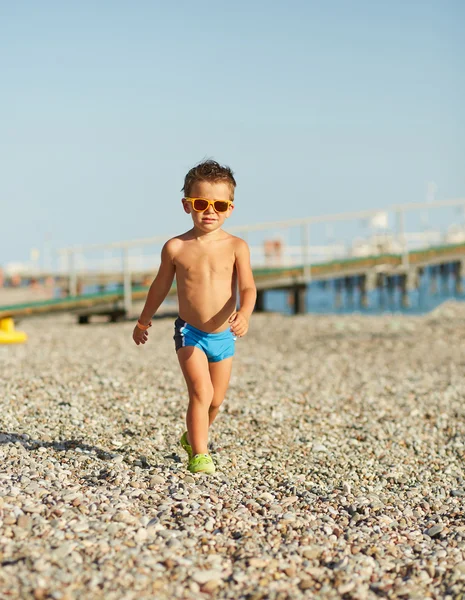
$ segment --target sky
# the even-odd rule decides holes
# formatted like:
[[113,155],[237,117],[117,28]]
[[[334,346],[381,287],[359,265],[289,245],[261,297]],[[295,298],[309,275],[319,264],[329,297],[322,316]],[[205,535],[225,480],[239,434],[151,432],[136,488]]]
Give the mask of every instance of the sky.
[[189,228],[189,217],[181,211],[181,190],[187,170],[205,157],[231,166],[237,178],[236,207],[229,224],[234,225],[384,207],[394,203],[425,201],[428,181],[435,181],[438,198],[465,197],[465,4],[461,0],[319,1],[306,0],[213,2],[204,0],[171,2],[110,0],[67,2],[45,1],[0,2],[0,265],[29,259],[31,248],[43,249],[181,233]]

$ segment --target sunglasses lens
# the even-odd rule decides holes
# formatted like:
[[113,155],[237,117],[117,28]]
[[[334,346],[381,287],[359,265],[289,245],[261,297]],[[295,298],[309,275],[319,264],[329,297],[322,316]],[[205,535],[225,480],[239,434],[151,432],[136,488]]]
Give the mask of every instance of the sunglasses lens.
[[228,202],[224,201],[215,201],[214,206],[215,210],[218,212],[225,212],[228,210],[229,204]]
[[194,210],[199,211],[203,211],[207,209],[209,204],[208,201],[201,199],[195,199],[193,203]]

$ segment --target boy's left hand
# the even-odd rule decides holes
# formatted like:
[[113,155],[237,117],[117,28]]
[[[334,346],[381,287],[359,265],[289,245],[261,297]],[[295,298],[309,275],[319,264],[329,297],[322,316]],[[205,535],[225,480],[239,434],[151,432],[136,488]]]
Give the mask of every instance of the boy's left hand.
[[239,311],[232,314],[228,321],[232,324],[230,328],[233,334],[239,337],[243,336],[247,333],[249,326],[249,317]]

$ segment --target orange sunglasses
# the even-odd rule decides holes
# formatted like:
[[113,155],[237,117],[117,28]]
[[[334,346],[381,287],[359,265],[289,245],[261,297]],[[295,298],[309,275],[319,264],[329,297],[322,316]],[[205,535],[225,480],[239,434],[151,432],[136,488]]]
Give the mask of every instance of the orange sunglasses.
[[232,201],[220,200],[211,200],[203,198],[195,198],[185,197],[184,200],[191,202],[194,211],[199,212],[203,212],[208,209],[211,204],[217,213],[222,213],[226,212],[233,203]]

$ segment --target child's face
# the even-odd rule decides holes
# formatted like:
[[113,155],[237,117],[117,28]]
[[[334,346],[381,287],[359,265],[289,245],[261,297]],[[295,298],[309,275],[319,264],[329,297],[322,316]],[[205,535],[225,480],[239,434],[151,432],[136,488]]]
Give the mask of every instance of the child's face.
[[[230,216],[233,210],[234,206],[231,204],[226,212],[216,212],[212,205],[209,205],[207,209],[203,212],[196,212],[193,208],[191,202],[183,199],[183,206],[186,213],[191,214],[195,228],[205,233],[214,231],[221,228],[226,218]],[[203,181],[201,182],[195,182],[190,191],[189,198],[203,198],[209,200],[220,200],[231,201],[231,188],[226,182],[220,182],[212,183]]]

